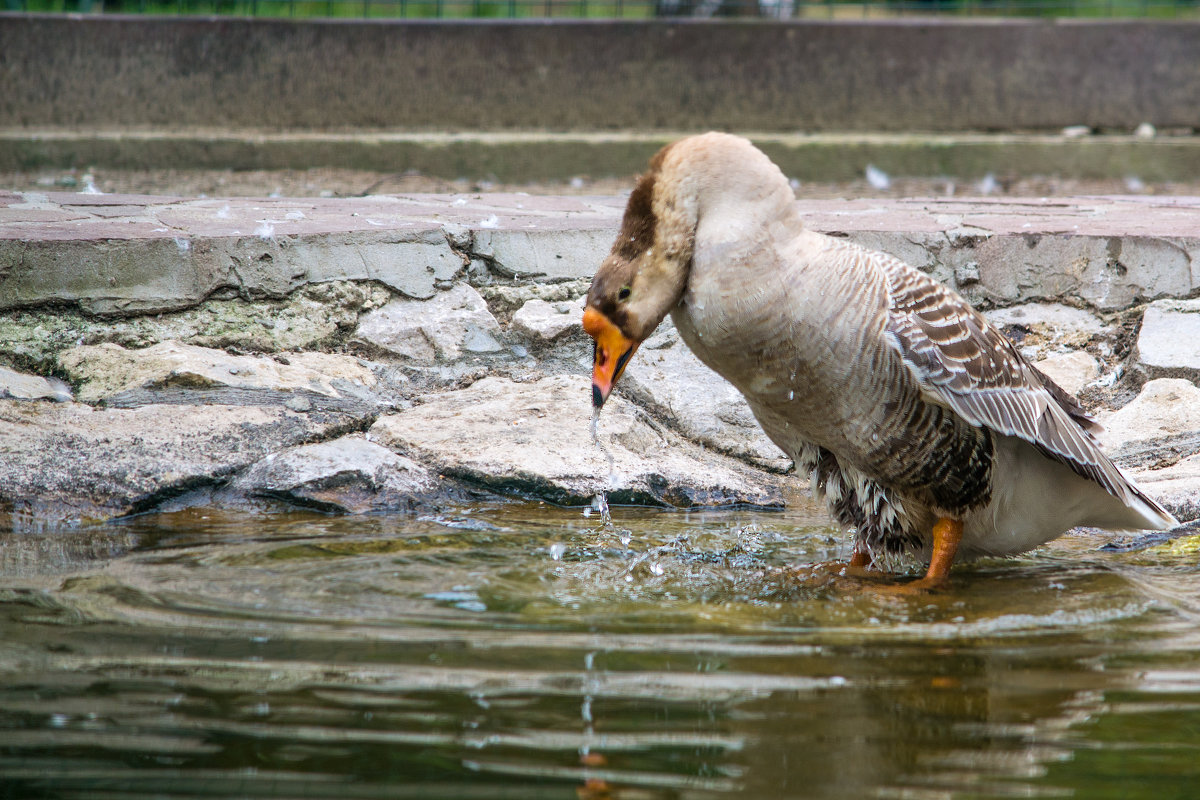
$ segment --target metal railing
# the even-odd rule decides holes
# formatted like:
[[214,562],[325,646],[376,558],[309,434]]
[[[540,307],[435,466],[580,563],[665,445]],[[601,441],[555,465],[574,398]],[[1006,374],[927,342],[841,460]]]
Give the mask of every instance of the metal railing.
[[511,19],[556,18],[597,19],[708,18],[823,19],[884,19],[914,16],[968,17],[1043,17],[1200,19],[1200,0],[3,0],[4,10],[32,12],[221,15],[260,17],[438,19],[496,18]]

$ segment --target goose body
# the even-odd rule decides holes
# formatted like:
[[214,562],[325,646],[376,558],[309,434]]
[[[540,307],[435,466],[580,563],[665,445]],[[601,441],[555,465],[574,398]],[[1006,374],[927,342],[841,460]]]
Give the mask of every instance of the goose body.
[[597,340],[592,401],[599,408],[635,349],[669,313],[687,347],[741,392],[767,435],[809,476],[837,522],[855,531],[855,565],[868,566],[881,551],[909,551],[930,560],[927,586],[943,582],[954,559],[1022,553],[1080,525],[1112,529],[1164,529],[1176,523],[1169,513],[1138,489],[1100,450],[1092,434],[1100,428],[1069,395],[1024,360],[1012,345],[958,294],[899,260],[805,228],[786,178],[764,154],[740,137],[711,133],[678,141],[659,152],[631,194],[616,243],[594,278],[585,309],[585,329]]

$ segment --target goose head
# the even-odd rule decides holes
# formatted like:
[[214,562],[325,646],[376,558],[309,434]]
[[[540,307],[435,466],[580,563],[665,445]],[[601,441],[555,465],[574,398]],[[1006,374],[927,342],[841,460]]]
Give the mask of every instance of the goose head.
[[610,252],[594,276],[584,311],[583,328],[595,341],[592,400],[597,411],[603,405],[633,354],[680,301],[686,287],[701,233],[701,247],[746,237],[748,226],[764,223],[783,206],[790,207],[794,198],[786,179],[776,166],[746,139],[722,133],[709,133],[683,139],[663,147],[650,161],[648,171],[639,177],[627,203],[619,233]]

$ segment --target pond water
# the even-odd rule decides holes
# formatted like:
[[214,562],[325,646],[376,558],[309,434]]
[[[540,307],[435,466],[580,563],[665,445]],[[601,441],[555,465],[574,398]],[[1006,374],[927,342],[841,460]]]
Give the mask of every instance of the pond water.
[[428,516],[337,517],[291,511],[188,509],[70,532],[11,530],[0,533],[0,796],[7,798],[649,798],[1179,798],[1200,796],[1200,570],[1192,557],[1100,551],[1101,536],[1070,536],[1021,559],[985,562],[957,569],[949,590],[925,597],[892,597],[841,581],[802,582],[787,567],[844,555],[845,543],[820,510],[797,496],[788,511],[676,513],[614,507],[608,524],[596,514],[529,503],[486,503]]

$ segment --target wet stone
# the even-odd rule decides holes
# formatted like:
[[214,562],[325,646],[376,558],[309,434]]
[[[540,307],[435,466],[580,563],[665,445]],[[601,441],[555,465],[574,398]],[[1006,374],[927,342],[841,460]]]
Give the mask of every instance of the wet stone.
[[985,318],[1002,331],[1013,341],[1026,357],[1033,361],[1048,357],[1065,348],[1082,348],[1093,337],[1111,330],[1100,319],[1090,312],[1058,303],[1026,303],[985,312]]
[[235,494],[281,500],[302,506],[341,513],[410,510],[426,507],[446,495],[435,475],[419,464],[359,435],[350,435],[328,442],[299,446],[271,454],[253,465],[230,484],[229,491]]
[[276,450],[337,435],[362,423],[348,414],[327,411],[297,414],[280,406],[184,405],[147,405],[134,409],[99,409],[80,403],[33,403],[0,399],[0,510],[51,523],[78,523],[147,510],[189,491],[222,483],[233,474]]
[[193,308],[173,313],[116,318],[97,318],[66,309],[35,309],[0,313],[0,358],[35,365],[41,369],[53,368],[57,353],[82,343],[91,344],[110,342],[129,348],[143,348],[169,340],[210,348],[227,348],[245,352],[273,352],[317,349],[343,331],[354,330],[360,313],[383,306],[391,297],[389,290],[375,284],[340,281],[308,285],[283,300],[210,299]]
[[607,493],[609,502],[678,507],[746,505],[773,507],[783,504],[775,479],[729,458],[707,451],[656,425],[625,400],[610,398],[601,416],[598,436],[613,458],[611,465],[589,435],[591,386],[586,376],[557,376],[526,385],[490,376],[465,389],[433,396],[415,408],[380,418],[368,433],[370,439],[431,466],[443,473],[507,494],[544,499],[562,505],[588,505],[598,493]]

